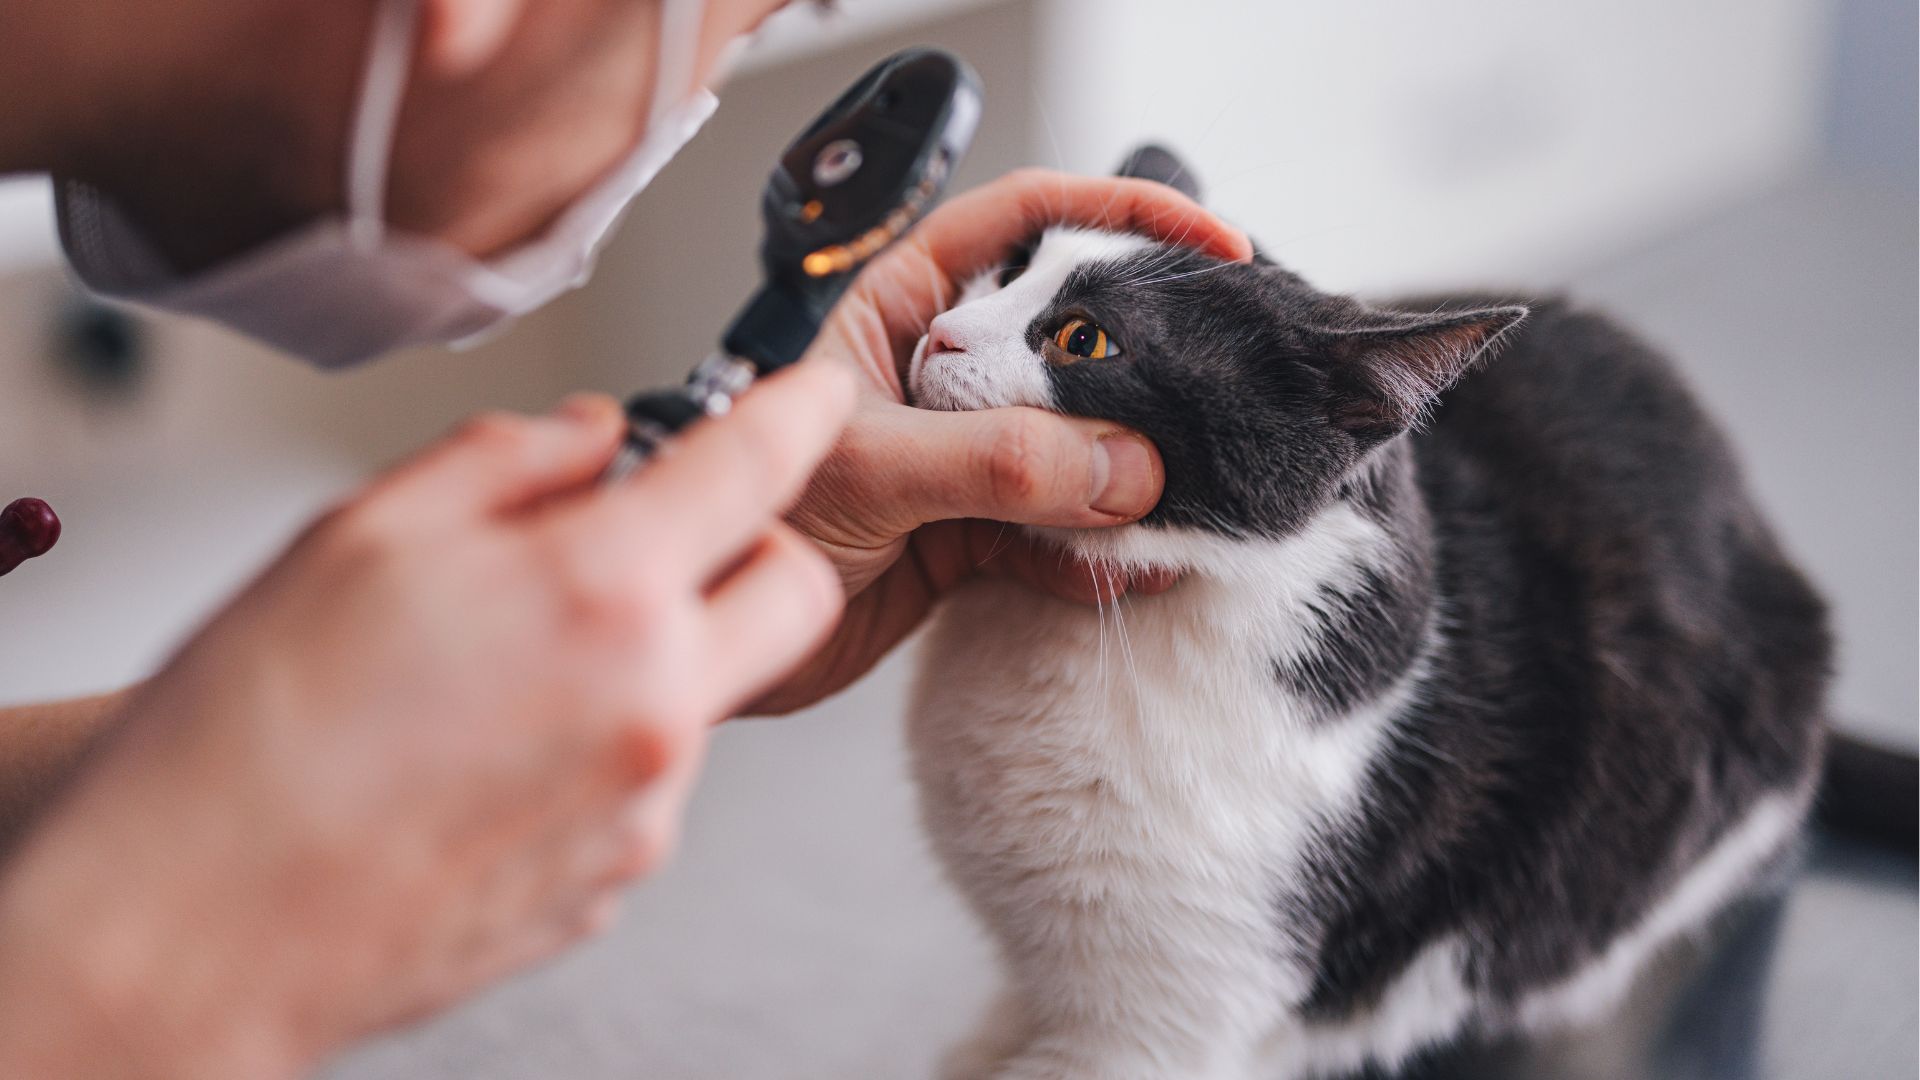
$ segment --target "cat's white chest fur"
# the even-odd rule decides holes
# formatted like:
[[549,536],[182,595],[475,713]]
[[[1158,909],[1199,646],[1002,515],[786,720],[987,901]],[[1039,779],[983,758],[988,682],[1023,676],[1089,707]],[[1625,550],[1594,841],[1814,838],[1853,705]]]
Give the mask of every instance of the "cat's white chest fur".
[[[909,734],[928,829],[950,872],[999,939],[1015,983],[995,1022],[953,1065],[951,1076],[1241,1077],[1310,985],[1309,942],[1292,939],[1281,906],[1312,841],[1353,811],[1368,761],[1381,750],[1391,722],[1416,692],[1419,664],[1403,681],[1345,717],[1318,716],[1284,689],[1275,665],[1312,646],[1317,626],[1305,610],[1323,588],[1345,585],[1381,552],[1384,538],[1371,522],[1342,505],[1285,542],[1227,544],[1180,538],[1192,574],[1172,591],[1096,610],[1064,603],[1009,583],[982,579],[949,600],[926,644]],[[1174,541],[1145,534],[1133,544]]]

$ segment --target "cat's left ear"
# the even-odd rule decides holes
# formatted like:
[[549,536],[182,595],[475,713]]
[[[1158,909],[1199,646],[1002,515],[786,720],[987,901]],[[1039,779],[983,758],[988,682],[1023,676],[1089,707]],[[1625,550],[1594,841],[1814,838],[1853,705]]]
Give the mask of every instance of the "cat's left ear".
[[1519,305],[1475,310],[1395,317],[1384,324],[1326,331],[1320,342],[1329,364],[1328,418],[1368,448],[1418,425],[1441,394],[1527,316],[1528,309]]
[[1182,159],[1171,151],[1156,144],[1149,143],[1138,146],[1123,160],[1113,174],[1117,177],[1150,180],[1173,188],[1196,202],[1203,202],[1202,190],[1197,177]]

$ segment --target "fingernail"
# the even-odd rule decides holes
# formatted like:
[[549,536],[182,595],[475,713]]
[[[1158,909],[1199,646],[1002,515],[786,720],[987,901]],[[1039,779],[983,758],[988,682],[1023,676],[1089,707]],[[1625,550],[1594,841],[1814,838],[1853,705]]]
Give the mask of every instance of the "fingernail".
[[1116,433],[1096,440],[1093,461],[1092,508],[1100,512],[1128,518],[1139,516],[1149,510],[1158,497],[1158,480],[1155,474],[1152,452],[1141,437]]

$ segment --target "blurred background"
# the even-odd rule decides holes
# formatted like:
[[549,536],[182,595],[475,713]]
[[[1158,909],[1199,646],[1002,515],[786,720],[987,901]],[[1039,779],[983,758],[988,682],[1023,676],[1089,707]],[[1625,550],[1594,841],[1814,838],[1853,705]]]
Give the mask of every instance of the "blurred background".
[[[1910,752],[1916,742],[1916,385],[1915,7],[1911,0],[1449,0],[1440,3],[1093,0],[843,0],[839,14],[789,11],[771,26],[708,128],[642,198],[589,286],[474,352],[417,351],[347,375],[317,375],[206,325],[117,317],[81,302],[57,262],[47,189],[32,179],[0,183],[0,502],[29,493],[51,501],[67,525],[59,548],[0,582],[0,701],[101,691],[139,677],[330,498],[478,407],[543,408],[577,387],[622,392],[679,376],[705,349],[755,279],[756,195],[777,148],[872,60],[906,44],[939,43],[971,59],[987,85],[987,114],[962,187],[1026,163],[1105,172],[1138,140],[1158,139],[1188,157],[1215,207],[1315,284],[1386,298],[1398,290],[1485,286],[1568,293],[1608,308],[1671,351],[1740,445],[1760,501],[1834,605],[1841,646],[1834,712],[1845,727]],[[794,721],[733,725],[720,735],[678,865],[632,895],[628,920],[612,936],[433,1025],[368,1048],[335,1069],[337,1077],[923,1076],[939,1047],[964,1031],[993,981],[989,956],[918,841],[896,728],[910,657],[898,657],[854,690]],[[1911,865],[1822,856],[1786,904],[1751,1007],[1746,1076],[1914,1076],[1916,907]]]

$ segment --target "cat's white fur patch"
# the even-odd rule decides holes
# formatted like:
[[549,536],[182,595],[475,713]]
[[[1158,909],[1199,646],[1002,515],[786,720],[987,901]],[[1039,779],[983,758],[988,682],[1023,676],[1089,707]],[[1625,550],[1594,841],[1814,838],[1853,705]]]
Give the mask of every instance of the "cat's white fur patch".
[[1601,956],[1557,986],[1533,994],[1522,1000],[1515,1019],[1522,1029],[1591,1023],[1619,1001],[1646,960],[1661,947],[1700,927],[1753,880],[1756,871],[1788,841],[1804,819],[1808,792],[1780,792],[1763,797],[1698,860],[1681,876],[1670,892],[1630,930],[1616,938]]
[[1158,569],[1200,574],[1227,590],[1240,590],[1267,602],[1265,625],[1257,632],[1269,662],[1296,660],[1312,648],[1323,625],[1308,609],[1329,590],[1347,592],[1359,586],[1368,567],[1377,567],[1394,557],[1393,543],[1382,527],[1343,501],[1325,508],[1309,527],[1280,540],[1239,540],[1192,528],[1131,525],[1104,529],[1078,530],[1033,527],[1026,530],[1088,560],[1132,571]]
[[1509,1017],[1492,1016],[1464,980],[1460,941],[1452,936],[1429,944],[1390,985],[1374,1008],[1338,1024],[1281,1023],[1264,1044],[1253,1076],[1274,1080],[1352,1070],[1371,1063],[1391,1068],[1475,1022],[1496,1030],[1543,1031],[1601,1021],[1623,999],[1646,964],[1662,948],[1699,929],[1751,883],[1758,869],[1787,843],[1803,818],[1807,792],[1779,792],[1763,797],[1673,884],[1665,896],[1629,931],[1616,938],[1602,954],[1556,986],[1527,995]]
[[[1045,311],[1073,270],[1086,265],[1118,261],[1151,247],[1151,242],[1139,236],[1078,229],[1051,229],[1043,235],[1024,274],[1002,289],[997,284],[997,271],[979,275],[964,287],[955,307],[937,317],[916,347],[909,365],[907,383],[910,400],[923,408],[966,410],[1022,405],[1049,409],[1053,404],[1044,358],[1026,338],[1028,326]],[[929,347],[931,342],[943,342],[951,347],[936,351]]]
[[1473,1014],[1475,999],[1463,980],[1460,942],[1452,936],[1429,943],[1383,992],[1376,1007],[1337,1024],[1307,1024],[1288,1018],[1275,1025],[1256,1055],[1257,1065],[1247,1076],[1273,1080],[1356,1069],[1370,1062],[1392,1068],[1425,1048],[1455,1033]]
[[[936,619],[909,728],[928,830],[956,882],[1000,936],[1032,1029],[1020,1053],[1039,1076],[1043,1059],[1083,1077],[1246,1076],[1260,1043],[1311,990],[1314,942],[1296,940],[1279,917],[1283,888],[1327,831],[1357,812],[1367,769],[1420,691],[1424,660],[1371,702],[1331,721],[1290,695],[1273,675],[1273,659],[1299,646],[1305,603],[1325,586],[1347,581],[1380,546],[1378,527],[1342,504],[1285,540],[1224,543],[1207,552],[1176,589],[1101,612],[1053,600],[1009,583],[983,580],[955,595]],[[1005,1030],[990,1030],[984,1042],[1006,1041]]]

